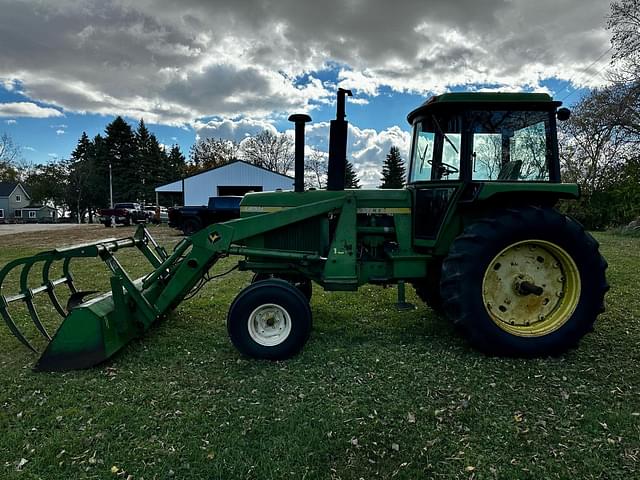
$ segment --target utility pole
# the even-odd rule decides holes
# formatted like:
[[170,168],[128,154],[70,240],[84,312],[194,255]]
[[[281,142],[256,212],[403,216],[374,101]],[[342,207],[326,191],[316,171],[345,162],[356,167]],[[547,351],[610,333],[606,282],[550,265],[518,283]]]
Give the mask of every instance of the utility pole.
[[112,164],[110,159],[109,164],[109,178],[110,200],[110,209],[112,210],[111,223],[111,227],[114,228],[116,227],[116,219],[113,210],[114,206],[113,199],[113,195],[112,174]]

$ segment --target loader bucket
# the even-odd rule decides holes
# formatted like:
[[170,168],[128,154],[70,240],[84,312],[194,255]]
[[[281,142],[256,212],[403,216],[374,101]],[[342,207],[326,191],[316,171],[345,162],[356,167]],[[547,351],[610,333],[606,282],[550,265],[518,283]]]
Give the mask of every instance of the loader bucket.
[[[43,252],[36,255],[11,261],[0,270],[0,315],[10,331],[21,343],[37,354],[37,349],[22,331],[12,316],[11,305],[23,301],[28,314],[36,329],[48,343],[35,366],[35,370],[52,371],[86,368],[96,365],[111,357],[131,340],[141,335],[160,315],[152,304],[161,288],[162,275],[155,273],[158,280],[142,288],[145,277],[132,281],[113,254],[122,248],[137,247],[155,270],[162,265],[164,272],[170,272],[171,266],[165,261],[170,258],[166,251],[157,244],[142,225],[133,237],[118,239],[107,239],[72,247]],[[111,292],[85,300],[85,296],[97,293],[79,290],[71,270],[73,258],[101,258],[111,272]],[[62,322],[55,334],[50,335],[34,303],[34,297],[46,294],[54,309],[62,318]],[[19,271],[19,293],[12,295],[4,295],[4,284],[7,277],[13,271]],[[61,277],[51,279],[52,265],[61,263]],[[63,306],[58,295],[61,288],[66,288],[68,297],[67,305]],[[37,286],[33,287],[33,273],[40,270]]]

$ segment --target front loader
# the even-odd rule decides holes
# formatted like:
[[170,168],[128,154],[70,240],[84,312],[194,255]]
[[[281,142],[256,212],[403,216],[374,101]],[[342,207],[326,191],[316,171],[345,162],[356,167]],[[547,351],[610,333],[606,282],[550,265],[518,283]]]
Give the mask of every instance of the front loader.
[[[138,337],[212,278],[209,270],[221,257],[238,256],[237,268],[254,272],[253,282],[238,294],[228,310],[227,327],[231,341],[242,354],[255,358],[286,359],[298,353],[309,337],[312,325],[310,302],[313,282],[328,291],[355,291],[363,284],[389,285],[411,283],[420,297],[435,310],[448,316],[472,345],[490,354],[530,357],[560,354],[573,347],[591,328],[604,307],[606,263],[599,253],[597,243],[577,222],[553,209],[559,199],[578,199],[578,186],[561,183],[555,121],[568,118],[568,111],[546,94],[452,93],[433,97],[407,116],[413,128],[407,188],[394,190],[344,190],[347,135],[345,100],[352,92],[338,90],[336,119],[331,121],[327,190],[303,190],[304,125],[311,119],[305,115],[291,115],[296,127],[295,187],[293,191],[248,194],[241,203],[241,218],[208,227],[181,241],[170,253],[157,244],[142,225],[132,238],[105,240],[69,248],[49,251],[7,263],[0,271],[0,313],[9,329],[23,344],[36,351],[11,317],[12,304],[23,302],[38,331],[50,341],[35,366],[35,370],[55,371],[90,367],[105,361],[133,339]],[[101,295],[79,290],[70,269],[74,258],[99,257],[111,272],[111,291]],[[134,281],[114,256],[124,247],[137,247],[151,265],[150,273]],[[32,301],[37,294],[47,294],[63,322],[51,338]],[[18,294],[6,296],[1,287],[8,273],[21,268]],[[64,307],[55,292],[67,287],[68,303]],[[51,279],[52,264],[61,263],[62,277]],[[35,281],[31,278],[37,264],[42,273]]]

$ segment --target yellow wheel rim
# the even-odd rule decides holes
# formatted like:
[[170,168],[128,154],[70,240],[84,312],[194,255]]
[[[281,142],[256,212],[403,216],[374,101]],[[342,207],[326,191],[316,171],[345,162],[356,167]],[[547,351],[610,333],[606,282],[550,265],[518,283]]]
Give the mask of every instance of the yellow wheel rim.
[[484,275],[482,287],[483,304],[493,322],[502,329],[516,336],[529,337],[538,337],[546,335],[556,330],[566,323],[576,309],[580,298],[581,282],[578,269],[574,261],[565,250],[553,243],[542,240],[525,240],[513,244],[502,250],[489,264]]

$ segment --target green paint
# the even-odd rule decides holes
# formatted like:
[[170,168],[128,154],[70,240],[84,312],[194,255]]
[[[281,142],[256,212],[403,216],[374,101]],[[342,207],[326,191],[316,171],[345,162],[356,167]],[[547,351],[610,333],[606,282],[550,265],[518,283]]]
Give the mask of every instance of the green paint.
[[[0,284],[13,268],[24,268],[20,295],[0,297],[0,312],[6,321],[10,303],[21,300],[28,303],[34,294],[46,292],[52,295],[54,282],[48,278],[48,267],[55,261],[62,261],[65,278],[56,285],[67,283],[74,292],[70,260],[79,257],[100,257],[111,271],[111,292],[81,305],[70,312],[37,364],[42,371],[89,367],[107,359],[169,312],[197,287],[214,263],[222,256],[237,255],[241,270],[278,274],[294,272],[309,278],[327,290],[355,290],[366,283],[387,284],[423,279],[447,252],[452,242],[468,224],[498,208],[525,203],[553,205],[560,198],[576,199],[580,194],[576,185],[550,182],[441,180],[420,182],[398,190],[360,190],[253,193],[246,196],[241,205],[241,218],[221,224],[212,225],[179,243],[170,255],[155,243],[142,226],[133,237],[118,240],[110,239],[69,248],[55,250],[11,262],[0,271]],[[432,108],[478,109],[517,108],[555,109],[559,104],[545,94],[515,94],[455,93],[434,97],[409,115],[410,121]],[[151,273],[133,281],[114,256],[118,249],[136,246],[151,265]],[[26,278],[34,265],[44,261],[43,288],[28,290]],[[468,155],[460,161],[467,172],[471,172]],[[558,169],[557,148],[551,155],[552,166]],[[419,198],[436,198],[429,205],[421,204]]]

